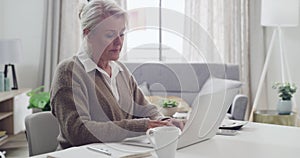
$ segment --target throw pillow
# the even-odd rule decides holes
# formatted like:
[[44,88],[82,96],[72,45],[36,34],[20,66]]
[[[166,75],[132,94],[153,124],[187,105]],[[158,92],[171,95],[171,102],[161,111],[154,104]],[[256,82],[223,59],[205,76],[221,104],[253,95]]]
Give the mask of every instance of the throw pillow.
[[211,77],[209,78],[208,78],[204,85],[202,87],[200,91],[200,95],[210,94],[214,93],[219,92],[225,89],[229,89],[238,88],[242,86],[242,82],[235,80],[222,79],[218,78]]

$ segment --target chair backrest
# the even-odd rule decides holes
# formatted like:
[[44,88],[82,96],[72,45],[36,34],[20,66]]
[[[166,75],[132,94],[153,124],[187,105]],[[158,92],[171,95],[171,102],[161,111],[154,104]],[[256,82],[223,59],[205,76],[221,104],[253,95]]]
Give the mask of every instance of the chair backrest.
[[234,99],[232,106],[231,113],[231,119],[238,120],[244,120],[245,115],[247,107],[248,101],[248,97],[246,95],[238,94]]
[[27,116],[25,119],[26,134],[28,143],[29,151],[29,156],[31,156],[45,153],[55,151],[58,145],[57,137],[59,133],[59,126],[57,120],[51,112],[39,112]]

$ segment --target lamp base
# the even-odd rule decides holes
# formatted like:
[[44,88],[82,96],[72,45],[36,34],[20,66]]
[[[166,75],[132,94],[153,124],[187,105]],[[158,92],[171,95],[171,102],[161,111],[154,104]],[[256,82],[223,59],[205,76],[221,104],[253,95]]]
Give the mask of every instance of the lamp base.
[[15,68],[13,64],[6,64],[5,67],[4,73],[4,77],[7,78],[8,68],[10,65],[12,69],[13,84],[13,87],[10,89],[14,90],[18,90],[18,86],[16,74]]

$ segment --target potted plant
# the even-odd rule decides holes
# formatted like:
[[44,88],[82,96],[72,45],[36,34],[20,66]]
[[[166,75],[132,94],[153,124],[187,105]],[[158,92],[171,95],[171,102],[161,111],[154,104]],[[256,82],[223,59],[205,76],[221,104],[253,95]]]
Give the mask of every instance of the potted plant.
[[40,109],[42,111],[49,111],[51,110],[50,103],[50,93],[48,92],[44,92],[41,90],[45,87],[43,86],[41,86],[37,88],[27,93],[27,95],[30,97],[29,102],[29,106],[26,108],[30,109],[28,108]]
[[165,99],[167,100],[163,100],[161,107],[162,106],[161,112],[166,116],[171,116],[176,113],[178,109],[177,110],[178,104],[178,102],[174,100],[170,99]]
[[277,89],[278,93],[278,95],[280,99],[278,102],[277,106],[277,110],[279,114],[290,114],[292,111],[292,103],[291,98],[292,98],[294,93],[296,92],[297,88],[295,85],[287,82],[283,83],[276,82],[273,86],[272,88],[275,89]]

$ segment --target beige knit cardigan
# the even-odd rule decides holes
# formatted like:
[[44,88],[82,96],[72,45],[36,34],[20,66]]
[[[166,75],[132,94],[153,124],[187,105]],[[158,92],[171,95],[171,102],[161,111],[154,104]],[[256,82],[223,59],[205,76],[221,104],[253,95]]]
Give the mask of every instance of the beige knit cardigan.
[[105,81],[103,74],[96,70],[87,73],[76,55],[60,63],[55,73],[51,89],[51,101],[52,112],[58,120],[60,128],[60,132],[58,138],[60,148],[64,149],[73,146],[77,146],[92,143],[120,141],[124,139],[124,138],[138,136],[144,134],[148,126],[149,119],[158,119],[162,115],[158,112],[156,107],[148,102],[139,88],[133,76],[123,64],[119,62],[115,62],[122,67],[124,71],[120,71],[116,78],[118,91],[120,96],[119,102],[115,99],[111,90]]

